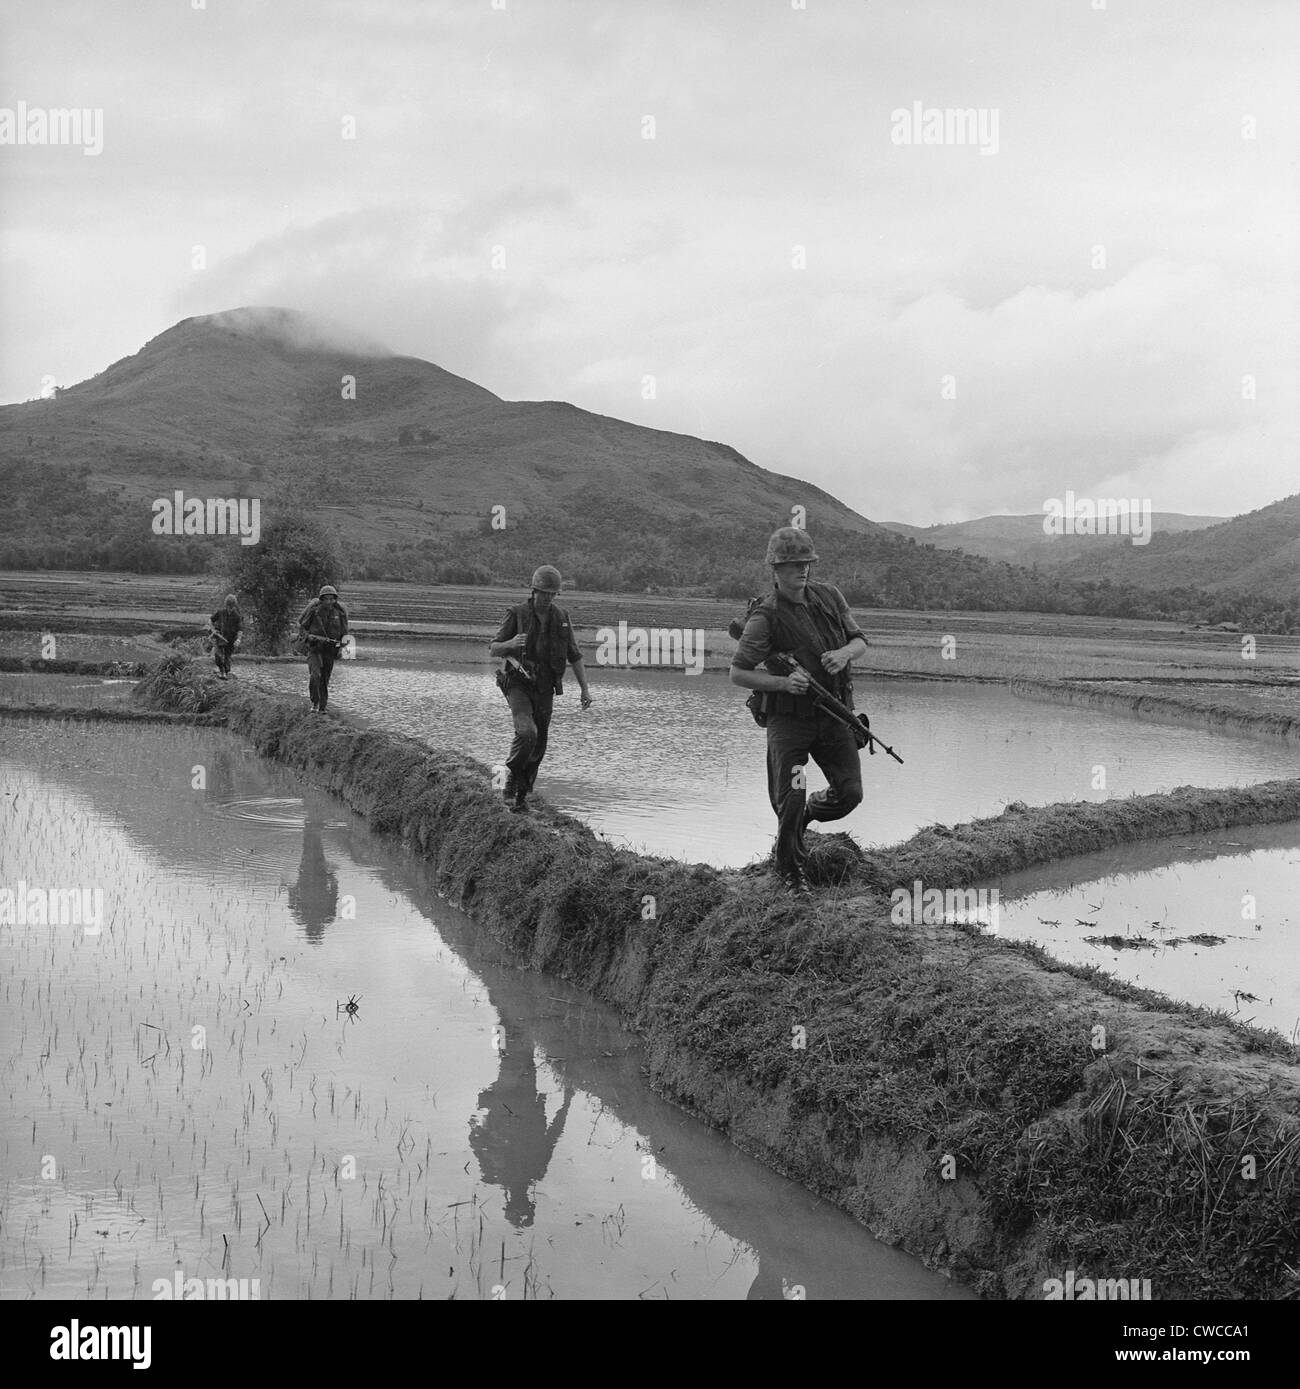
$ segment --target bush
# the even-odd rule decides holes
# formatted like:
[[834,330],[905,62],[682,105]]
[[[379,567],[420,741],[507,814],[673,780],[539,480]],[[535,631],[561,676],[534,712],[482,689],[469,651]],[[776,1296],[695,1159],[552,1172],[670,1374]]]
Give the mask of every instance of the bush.
[[225,573],[225,585],[239,597],[250,632],[250,646],[273,653],[282,649],[298,610],[327,582],[340,583],[343,577],[341,563],[332,538],[316,524],[301,520],[276,520],[264,527],[259,545],[241,548]]

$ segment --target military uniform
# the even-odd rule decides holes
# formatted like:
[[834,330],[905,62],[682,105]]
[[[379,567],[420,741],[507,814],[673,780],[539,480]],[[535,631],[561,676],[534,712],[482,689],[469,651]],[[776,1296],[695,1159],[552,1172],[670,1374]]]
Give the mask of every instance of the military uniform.
[[231,664],[231,655],[235,640],[239,635],[242,625],[242,617],[238,609],[224,606],[211,615],[210,622],[215,632],[213,643],[214,662],[221,675],[229,675]]
[[503,685],[514,723],[514,736],[505,765],[510,776],[505,793],[521,802],[533,789],[541,762],[546,754],[554,695],[560,692],[567,663],[581,661],[581,654],[574,638],[568,614],[552,602],[545,615],[538,612],[531,598],[510,608],[493,641],[502,644],[523,633],[528,639],[522,655],[512,657],[529,673],[531,680],[508,668]]
[[[863,799],[859,752],[851,731],[815,705],[812,696],[765,690],[761,695],[768,742],[767,771],[769,799],[779,822],[775,858],[779,874],[801,874],[807,854],[803,833],[807,821],[833,821],[848,815]],[[848,668],[833,678],[825,673],[821,656],[864,637],[839,590],[831,585],[808,582],[805,602],[794,602],[775,590],[748,616],[732,666],[748,672],[763,664],[772,674],[784,674],[779,665],[768,664],[777,653],[792,652],[804,668],[852,708],[852,691]],[[808,796],[804,787],[794,787],[794,768],[805,766],[810,755],[830,783],[827,790]]]
[[305,638],[318,637],[326,641],[308,641],[309,692],[313,708],[318,708],[323,712],[327,705],[330,679],[338,649],[328,642],[342,642],[348,631],[348,618],[346,610],[337,600],[331,605],[324,605],[318,597],[310,603],[299,619],[300,631]]

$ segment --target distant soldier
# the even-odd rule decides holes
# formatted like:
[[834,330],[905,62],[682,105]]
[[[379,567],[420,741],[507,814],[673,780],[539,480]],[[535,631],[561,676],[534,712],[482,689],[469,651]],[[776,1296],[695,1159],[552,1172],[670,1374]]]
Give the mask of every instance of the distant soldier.
[[209,632],[216,667],[220,679],[229,678],[231,671],[231,656],[239,643],[242,624],[242,619],[236,595],[232,593],[227,595],[223,606],[209,617]]
[[[767,735],[767,769],[769,798],[779,823],[775,852],[776,870],[788,889],[804,895],[809,891],[803,868],[808,854],[803,834],[809,821],[834,821],[847,815],[861,802],[863,794],[859,753],[851,731],[815,706],[808,692],[807,674],[778,674],[770,659],[780,653],[791,653],[815,679],[821,670],[834,678],[825,682],[835,696],[851,707],[850,662],[866,653],[867,643],[838,588],[809,580],[810,566],[819,559],[809,536],[801,529],[783,526],[771,535],[765,556],[774,576],[774,591],[750,612],[729,672],[732,683],[762,693]],[[808,797],[802,773],[810,754],[829,782],[828,789]]]
[[592,701],[582,658],[574,638],[568,614],[553,601],[561,586],[561,575],[555,567],[543,564],[532,576],[530,599],[511,608],[489,648],[491,656],[506,658],[506,667],[497,678],[509,704],[516,732],[505,764],[509,775],[503,792],[514,813],[527,812],[526,798],[534,786],[538,769],[546,753],[555,693],[561,693],[566,665],[571,663],[580,687],[582,710],[590,707]]
[[321,588],[317,599],[310,603],[299,619],[299,628],[308,648],[309,692],[313,711],[325,712],[327,706],[330,676],[348,630],[347,609],[339,602],[337,588],[325,583]]

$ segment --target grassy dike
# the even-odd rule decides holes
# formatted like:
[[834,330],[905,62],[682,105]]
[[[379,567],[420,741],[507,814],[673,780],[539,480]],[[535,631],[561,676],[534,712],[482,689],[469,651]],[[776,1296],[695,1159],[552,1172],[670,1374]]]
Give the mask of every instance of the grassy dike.
[[1096,970],[1060,965],[1041,951],[947,925],[891,923],[889,888],[956,886],[1105,845],[1226,825],[1300,819],[1300,781],[1032,809],[1017,805],[996,819],[926,830],[895,849],[864,855],[846,835],[821,836],[811,868],[819,889],[811,904],[779,893],[761,867],[729,872],[644,857],[603,844],[581,823],[541,807],[532,818],[510,816],[480,763],[403,737],[308,713],[304,703],[217,681],[181,658],[165,659],[136,691],[143,705],[216,720],[339,795],[377,830],[400,836],[433,864],[445,892],[534,967],[566,976],[617,1008],[644,1040],[651,1082],[666,1096],[725,1131],[739,1146],[844,1208],[873,1231],[994,1297],[1042,1298],[1047,1278],[1150,1278],[1153,1297],[1278,1298],[1300,1294],[1300,1055],[1284,1039],[1126,985]]
[[1014,679],[1009,682],[1012,692],[1020,696],[1085,707],[1100,708],[1137,714],[1208,728],[1221,732],[1242,733],[1300,742],[1300,717],[1287,713],[1250,710],[1218,703],[1184,692],[1153,692],[1146,690],[1099,688],[1094,684],[1071,680],[1053,681]]

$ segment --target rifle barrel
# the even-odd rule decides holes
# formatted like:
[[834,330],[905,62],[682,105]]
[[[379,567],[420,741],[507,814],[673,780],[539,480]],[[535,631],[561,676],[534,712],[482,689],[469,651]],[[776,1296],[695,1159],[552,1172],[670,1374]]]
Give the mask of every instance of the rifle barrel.
[[870,730],[856,713],[832,694],[809,673],[792,653],[781,653],[781,659],[791,666],[792,670],[801,672],[809,682],[809,688],[816,702],[822,704],[832,716],[853,731],[866,737],[868,746],[878,744],[883,751],[900,764],[905,765],[902,757]]

